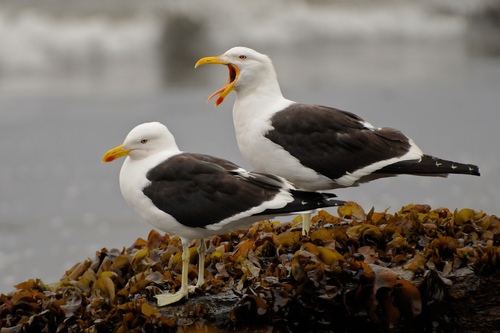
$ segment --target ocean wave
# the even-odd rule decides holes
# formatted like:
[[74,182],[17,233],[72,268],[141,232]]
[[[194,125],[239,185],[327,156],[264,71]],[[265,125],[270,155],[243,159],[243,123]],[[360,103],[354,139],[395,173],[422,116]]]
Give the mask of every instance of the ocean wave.
[[[169,2],[153,0],[137,2],[116,0],[112,1],[50,1],[27,2],[31,5],[15,6],[12,1],[4,2],[0,8],[0,79],[30,77],[34,75],[65,77],[79,76],[88,77],[115,77],[123,81],[124,72],[131,71],[139,76],[156,77],[153,81],[164,79],[165,74],[177,82],[182,79],[182,75],[175,75],[181,57],[191,65],[198,57],[214,52],[220,53],[234,45],[246,45],[262,50],[270,50],[287,47],[294,48],[316,45],[334,45],[352,43],[406,42],[410,41],[431,42],[460,38],[466,29],[466,23],[463,7],[449,6],[447,11],[428,2],[402,1],[363,2],[333,1],[317,1],[257,0],[243,3],[223,0],[213,3],[190,0]],[[175,61],[164,61],[169,57],[176,57]]]

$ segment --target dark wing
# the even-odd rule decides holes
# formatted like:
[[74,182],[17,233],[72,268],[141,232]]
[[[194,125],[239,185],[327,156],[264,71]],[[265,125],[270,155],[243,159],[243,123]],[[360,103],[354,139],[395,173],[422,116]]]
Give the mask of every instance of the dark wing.
[[399,174],[403,173],[408,174],[427,175],[466,174],[480,176],[479,166],[470,164],[466,164],[445,160],[428,155],[424,155],[420,161],[402,161],[385,167],[377,171],[377,173]]
[[284,214],[297,213],[305,211],[309,211],[321,208],[342,206],[347,202],[335,199],[336,195],[332,193],[327,193],[315,192],[296,190],[291,190],[293,197],[293,201],[289,202],[285,207],[274,209],[268,209],[256,215],[277,215]]
[[[334,207],[344,205],[345,201],[335,199],[336,195],[332,193],[327,193],[313,192],[287,188],[292,193],[293,201],[288,202],[286,206],[273,209],[268,209],[255,215],[277,215],[294,213],[328,207]],[[239,173],[236,177],[241,177],[248,181],[253,183],[261,187],[268,188],[281,189],[286,186],[281,178],[271,174],[260,173],[256,172],[247,172],[243,173]]]
[[276,180],[270,177],[271,181],[266,181],[264,177],[256,177],[257,180],[249,181],[242,177],[238,177],[236,171],[239,167],[232,162],[206,155],[198,154],[182,153],[167,160],[152,169],[147,173],[147,177],[152,183],[142,191],[159,209],[171,215],[181,224],[191,227],[204,227],[218,222],[259,205],[265,201],[271,200],[280,190]]
[[399,131],[390,128],[372,129],[364,125],[364,120],[356,115],[348,112],[324,106],[300,104],[296,103],[290,106],[274,115],[271,119],[273,129],[265,135],[268,139],[281,146],[300,161],[302,165],[310,168],[332,179],[336,179],[379,161],[401,156],[407,153],[410,147],[409,139]]

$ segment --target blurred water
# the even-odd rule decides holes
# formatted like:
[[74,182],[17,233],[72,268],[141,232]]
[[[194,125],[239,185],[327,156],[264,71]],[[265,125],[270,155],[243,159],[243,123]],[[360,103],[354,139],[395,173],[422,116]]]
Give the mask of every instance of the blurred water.
[[[453,209],[467,207],[499,215],[498,198],[500,179],[497,174],[499,155],[500,62],[498,58],[470,52],[466,38],[467,24],[463,11],[472,10],[468,1],[454,2],[454,6],[417,6],[405,1],[386,7],[363,7],[340,1],[333,3],[318,1],[274,2],[264,14],[259,0],[242,9],[225,0],[217,6],[200,5],[193,1],[164,3],[150,0],[141,7],[131,0],[113,8],[114,1],[91,2],[88,8],[73,0],[58,8],[59,1],[3,2],[0,6],[0,138],[0,267],[0,292],[10,291],[13,285],[32,277],[40,277],[46,282],[54,282],[75,263],[90,257],[100,248],[129,246],[139,237],[146,237],[150,229],[124,202],[118,189],[118,174],[121,163],[103,164],[100,159],[106,150],[119,144],[130,129],[141,122],[157,120],[165,123],[174,134],[181,149],[221,156],[247,167],[236,146],[231,117],[232,95],[217,109],[205,103],[206,97],[225,83],[227,71],[221,66],[192,67],[199,57],[218,54],[237,44],[247,45],[269,54],[274,61],[285,95],[294,100],[334,106],[357,113],[376,126],[392,126],[405,132],[427,153],[452,160],[479,164],[482,177],[453,176],[447,179],[409,177],[381,180],[356,188],[336,190],[340,198],[359,202],[368,210],[373,206],[379,211],[389,208],[390,213],[409,203],[426,203],[435,208],[443,206]],[[279,7],[287,3],[286,13]]]

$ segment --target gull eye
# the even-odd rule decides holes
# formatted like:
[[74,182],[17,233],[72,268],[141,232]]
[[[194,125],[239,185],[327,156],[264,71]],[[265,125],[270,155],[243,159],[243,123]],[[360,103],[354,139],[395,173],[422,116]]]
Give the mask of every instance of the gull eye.
[[139,142],[142,144],[145,144],[149,141],[147,139],[143,139]]
[[239,58],[240,60],[244,60],[248,58],[247,57],[246,55],[240,55]]

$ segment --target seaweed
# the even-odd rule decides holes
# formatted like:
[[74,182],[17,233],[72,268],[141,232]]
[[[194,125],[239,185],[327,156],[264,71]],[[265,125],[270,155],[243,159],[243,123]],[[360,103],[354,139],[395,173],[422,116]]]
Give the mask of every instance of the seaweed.
[[[254,224],[250,229],[217,236],[207,241],[205,284],[195,294],[175,305],[158,308],[153,296],[166,290],[174,292],[181,284],[181,239],[152,230],[146,239],[139,238],[129,248],[97,250],[95,257],[76,264],[56,283],[46,284],[36,278],[17,284],[14,292],[0,295],[0,332],[219,332],[250,331],[273,332],[346,332],[360,330],[375,332],[399,331],[460,332],[468,327],[461,320],[454,324],[450,317],[464,317],[467,312],[452,306],[472,296],[465,290],[450,289],[454,284],[463,287],[476,281],[471,290],[489,292],[491,299],[481,298],[489,310],[498,307],[498,291],[488,291],[481,281],[498,282],[500,262],[500,218],[470,209],[451,211],[445,208],[432,209],[427,205],[407,205],[396,213],[365,211],[353,201],[338,209],[338,217],[321,210],[313,218],[310,236],[302,236],[300,216],[287,223],[264,221]],[[199,241],[193,241],[190,247],[189,281],[196,283]],[[498,325],[498,317],[483,311],[482,318],[484,325]]]

